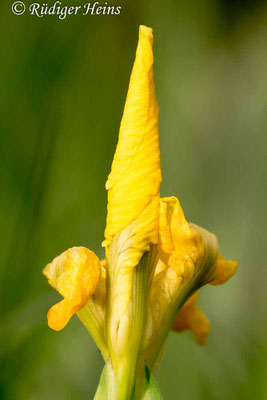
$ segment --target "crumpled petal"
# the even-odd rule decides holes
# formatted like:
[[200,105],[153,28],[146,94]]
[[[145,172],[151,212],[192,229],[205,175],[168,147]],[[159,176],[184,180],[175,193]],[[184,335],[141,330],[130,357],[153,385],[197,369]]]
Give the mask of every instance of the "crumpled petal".
[[175,197],[168,197],[160,199],[159,236],[158,250],[160,259],[156,268],[156,272],[152,284],[149,311],[145,337],[145,345],[148,359],[150,356],[151,367],[154,367],[155,361],[153,353],[151,357],[149,348],[154,347],[153,343],[161,343],[157,337],[159,331],[168,330],[173,321],[180,306],[188,296],[213,279],[215,275],[215,262],[217,258],[218,244],[216,236],[202,228],[187,222],[178,199]]
[[191,330],[197,343],[203,346],[206,342],[207,338],[210,328],[209,320],[200,308],[198,307],[196,303],[198,295],[198,290],[188,299],[179,312],[173,324],[172,329],[177,332],[181,332],[185,330]]
[[[174,329],[178,330],[189,329],[193,330],[194,336],[199,343],[204,344],[209,330],[209,324],[207,318],[196,305],[196,295],[190,298],[191,294],[196,292],[202,286],[211,282],[215,283],[223,282],[233,274],[235,264],[229,263],[218,256],[218,241],[215,235],[196,225],[187,222],[178,199],[174,197],[160,198],[159,239],[158,247],[160,260],[157,266],[151,289],[151,298],[145,337],[145,345],[149,364],[154,368],[158,360],[153,358],[157,348],[153,343],[161,342],[157,337],[157,332],[167,327],[175,319]],[[179,312],[176,320],[176,313],[180,306],[189,296],[189,299]],[[151,348],[153,349],[152,357],[149,353]]]
[[217,249],[218,245],[216,236],[202,228],[192,224],[189,224],[185,218],[182,208],[179,201],[176,197],[168,197],[160,199],[159,239],[159,245],[160,257],[169,267],[174,269],[184,280],[188,280],[194,277],[199,279],[199,275],[203,275],[201,279],[207,279],[207,275],[215,273],[213,265],[217,255]]
[[124,234],[122,252],[125,252],[123,262],[127,267],[137,265],[144,251],[149,250],[150,244],[157,243],[158,235],[159,189],[161,178],[158,120],[158,105],[156,99],[153,71],[153,54],[152,50],[153,38],[152,29],[144,26],[140,26],[139,33],[139,40],[134,64],[130,80],[129,88],[120,129],[118,142],[110,174],[106,184],[108,192],[108,211],[104,246],[108,247],[115,235],[128,227],[127,238]]
[[[234,274],[237,267],[237,262],[229,260],[225,260],[218,251],[218,245],[216,236],[202,228],[186,221],[179,201],[174,197],[160,199],[159,245],[161,261],[171,270],[166,269],[161,275],[164,280],[160,285],[164,290],[154,289],[155,306],[154,316],[165,311],[160,309],[160,304],[166,304],[169,297],[169,305],[174,297],[180,292],[189,295],[193,291],[208,283],[215,285],[224,283]],[[191,296],[179,312],[173,325],[173,330],[180,331],[187,329],[191,329],[197,342],[201,344],[205,344],[209,329],[209,323],[207,318],[203,312],[197,307],[196,303],[198,292]],[[155,280],[155,286],[159,284],[160,274]],[[170,272],[172,270],[176,271],[177,276]],[[168,282],[168,276],[172,279]],[[162,300],[158,301],[161,296]],[[158,310],[156,315],[155,310]]]
[[219,285],[223,284],[234,275],[238,266],[238,262],[237,261],[229,260],[225,260],[223,256],[219,253],[218,256],[216,263],[216,273],[214,279],[209,283],[212,285]]
[[49,282],[64,298],[62,301],[52,306],[47,315],[49,327],[58,331],[64,328],[72,316],[86,304],[89,298],[94,292],[97,286],[101,272],[101,266],[98,258],[95,253],[83,247],[73,247],[66,251],[56,258],[44,268],[43,273],[48,278]]

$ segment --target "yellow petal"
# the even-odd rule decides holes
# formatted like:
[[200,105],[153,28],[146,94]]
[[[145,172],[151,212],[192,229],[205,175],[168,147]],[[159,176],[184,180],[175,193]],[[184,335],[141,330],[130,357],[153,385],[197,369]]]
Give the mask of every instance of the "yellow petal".
[[236,261],[229,260],[225,260],[223,256],[219,253],[216,263],[216,273],[215,278],[209,283],[212,285],[218,285],[223,284],[230,278],[235,274],[238,264],[238,262]]
[[48,278],[49,282],[65,299],[55,305],[48,311],[48,323],[51,328],[57,330],[61,330],[68,322],[72,315],[85,306],[89,298],[94,292],[98,283],[101,271],[100,261],[99,260],[95,253],[83,247],[73,247],[54,259],[51,263],[46,266],[43,271],[44,275]]
[[113,237],[127,227],[131,225],[129,232],[132,236],[132,241],[130,247],[133,247],[132,255],[128,253],[127,258],[127,264],[133,266],[137,264],[144,251],[148,249],[151,243],[157,243],[158,237],[158,215],[159,189],[161,178],[158,121],[158,107],[156,99],[153,71],[153,55],[152,48],[153,40],[152,29],[144,26],[140,26],[139,33],[139,39],[135,61],[130,80],[129,88],[120,129],[118,142],[111,171],[106,184],[108,192],[108,206],[107,221],[104,246],[109,246]]
[[191,296],[183,306],[179,312],[173,324],[172,329],[177,332],[181,332],[185,330],[191,330],[196,340],[200,345],[205,345],[210,328],[209,321],[205,314],[200,310],[196,304],[198,293],[197,291],[195,294]]
[[[234,273],[237,267],[237,263],[233,261],[226,261],[218,252],[218,244],[216,236],[206,230],[186,221],[179,201],[174,197],[160,199],[160,206],[159,237],[159,251],[162,262],[166,264],[166,268],[155,277],[152,288],[152,316],[154,320],[159,325],[168,313],[173,304],[177,306],[177,300],[181,301],[185,297],[207,283],[215,284],[221,284],[227,281]],[[204,344],[206,340],[209,329],[209,323],[207,318],[201,310],[196,306],[197,291],[184,305],[178,314],[172,328],[179,331],[186,329],[192,330],[198,343]]]
[[54,330],[59,331],[64,328],[69,321],[71,317],[75,314],[76,310],[75,309],[75,304],[72,302],[68,300],[64,299],[50,308],[47,314],[48,324],[50,328]]
[[167,197],[160,199],[160,245],[163,251],[170,254],[177,248],[181,245],[183,248],[190,246],[190,242],[193,238],[195,234],[191,230],[189,225],[185,218],[183,211],[178,199],[173,196],[171,197]]
[[[145,335],[144,352],[147,363],[153,370],[159,360],[158,356],[160,349],[177,314],[177,310],[188,296],[215,277],[215,262],[217,258],[218,245],[216,236],[202,228],[187,222],[178,199],[174,197],[160,199],[159,240],[158,244],[160,261],[157,266],[152,284],[148,317]],[[190,322],[199,342],[204,342],[204,338],[207,330],[207,320],[198,309],[195,307],[191,309],[191,318]],[[186,319],[186,326],[189,327],[189,323]]]
[[168,197],[160,199],[159,238],[159,252],[160,260],[157,266],[152,286],[151,303],[151,311],[152,323],[157,331],[164,320],[172,317],[171,308],[177,309],[177,302],[181,302],[189,293],[211,280],[215,274],[215,261],[217,257],[217,240],[216,236],[209,232],[192,224],[189,224],[185,218],[181,205],[176,197]]
[[[185,218],[181,205],[176,197],[160,198],[159,242],[160,257],[168,266],[176,270],[178,276],[183,277],[183,281],[191,279],[195,274],[195,277],[202,273],[203,279],[207,269],[213,265],[217,255],[217,241],[216,236],[209,232],[192,224],[189,224]],[[207,266],[208,257],[212,257],[211,258]]]

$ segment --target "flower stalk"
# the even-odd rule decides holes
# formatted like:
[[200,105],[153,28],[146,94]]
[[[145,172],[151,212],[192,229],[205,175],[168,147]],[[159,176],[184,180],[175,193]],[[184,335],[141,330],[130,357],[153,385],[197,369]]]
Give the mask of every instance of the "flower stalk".
[[49,282],[64,298],[48,311],[48,325],[55,330],[61,330],[76,313],[91,335],[102,354],[105,364],[94,400],[156,400],[163,399],[152,374],[158,365],[171,329],[177,332],[191,330],[198,344],[205,344],[209,330],[209,320],[196,304],[199,289],[206,284],[218,285],[224,283],[235,273],[237,262],[224,259],[218,251],[218,242],[215,235],[187,221],[177,197],[160,198],[161,173],[158,122],[159,109],[156,98],[153,69],[153,36],[151,28],[140,26],[138,44],[119,134],[119,138],[110,173],[106,185],[108,193],[107,220],[104,245],[107,259],[100,261],[94,252],[83,247],[71,248],[54,259],[43,271]]
[[115,237],[111,245],[109,255],[110,265],[107,282],[108,293],[107,306],[107,318],[106,322],[108,347],[110,352],[110,356],[117,380],[120,395],[117,400],[131,398],[135,389],[136,369],[141,348],[142,337],[147,316],[147,308],[149,291],[156,265],[157,257],[157,249],[155,248],[144,254],[136,267],[131,269],[129,273],[131,274],[130,297],[127,307],[124,311],[123,318],[118,318],[117,308],[116,304],[117,298],[117,289],[120,284],[120,274],[118,270],[119,264],[115,253],[118,248],[118,243],[119,238]]

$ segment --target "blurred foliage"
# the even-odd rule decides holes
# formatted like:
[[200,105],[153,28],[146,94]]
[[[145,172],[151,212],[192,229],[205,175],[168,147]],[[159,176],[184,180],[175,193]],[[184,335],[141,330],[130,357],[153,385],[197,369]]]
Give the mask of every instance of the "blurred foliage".
[[263,400],[267,398],[267,379],[266,262],[264,258],[266,247],[266,177],[267,9],[264,1],[190,0],[186,2],[171,0],[121,1],[122,11],[121,16],[70,16],[63,22],[52,16],[39,19],[28,15],[16,16],[11,13],[10,2],[0,2],[1,63],[0,100],[1,118],[0,177],[1,181],[0,216],[1,223],[0,308],[0,400],[69,400],[92,399],[103,363],[94,343],[76,317],[61,333],[52,332],[46,325],[46,311],[60,297],[48,285],[41,273],[43,266],[62,251],[74,245],[84,245],[94,250],[103,258],[102,242],[106,213],[106,196],[104,185],[111,164],[137,40],[138,25],[142,23],[153,27],[155,36],[155,75],[160,112],[160,124],[163,176],[162,195],[178,195],[189,219],[217,233],[223,255],[240,261],[238,272],[231,282],[220,288],[205,287],[199,300],[211,321],[211,332],[206,348],[200,348],[194,343],[190,333],[179,335],[171,334],[157,375],[165,399],[207,400],[254,399]]

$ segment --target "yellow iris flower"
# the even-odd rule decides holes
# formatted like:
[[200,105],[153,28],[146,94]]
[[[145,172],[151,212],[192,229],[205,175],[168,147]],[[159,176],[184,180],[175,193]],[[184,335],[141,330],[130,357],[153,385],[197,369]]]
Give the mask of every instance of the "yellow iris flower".
[[237,267],[237,262],[225,260],[218,252],[218,243],[215,235],[196,225],[187,222],[178,199],[174,197],[160,198],[161,173],[158,122],[158,111],[153,72],[153,36],[151,28],[140,26],[138,45],[119,133],[119,138],[111,170],[106,185],[108,193],[107,221],[103,245],[106,250],[106,260],[100,261],[93,252],[83,247],[72,248],[54,259],[43,271],[52,286],[63,296],[63,300],[53,306],[48,313],[48,324],[52,329],[61,330],[76,312],[88,329],[102,353],[106,364],[95,399],[146,399],[161,398],[154,382],[147,372],[156,368],[169,332],[171,328],[178,332],[191,329],[198,344],[205,344],[209,328],[209,321],[196,304],[199,289],[207,283],[215,285],[224,283],[233,275]]

